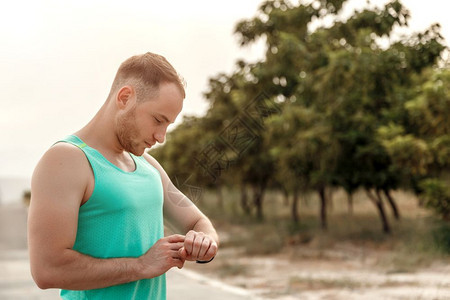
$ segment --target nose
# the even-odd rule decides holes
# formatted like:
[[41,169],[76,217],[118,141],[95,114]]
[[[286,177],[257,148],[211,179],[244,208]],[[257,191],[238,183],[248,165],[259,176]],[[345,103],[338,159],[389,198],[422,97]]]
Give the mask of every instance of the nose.
[[165,139],[166,131],[167,128],[164,128],[159,130],[155,133],[154,137],[157,142],[161,144],[164,143]]

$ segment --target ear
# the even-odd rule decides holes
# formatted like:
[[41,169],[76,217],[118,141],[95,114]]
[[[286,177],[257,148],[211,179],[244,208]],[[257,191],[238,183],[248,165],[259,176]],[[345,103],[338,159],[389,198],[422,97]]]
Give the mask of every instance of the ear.
[[131,101],[135,94],[133,87],[129,86],[123,86],[118,92],[117,94],[116,101],[117,106],[121,109],[124,109]]

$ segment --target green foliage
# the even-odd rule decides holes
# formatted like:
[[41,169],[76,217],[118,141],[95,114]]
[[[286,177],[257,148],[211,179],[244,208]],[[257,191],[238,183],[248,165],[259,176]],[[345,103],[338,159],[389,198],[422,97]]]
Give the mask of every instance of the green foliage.
[[[411,188],[418,194],[427,186],[417,184],[423,179],[442,176],[442,170],[450,165],[450,71],[436,68],[445,47],[437,23],[424,31],[399,38],[393,36],[393,27],[408,27],[409,10],[397,0],[392,1],[380,8],[368,8],[355,12],[345,21],[339,14],[346,0],[322,0],[296,5],[284,0],[269,0],[262,3],[255,17],[236,24],[235,31],[242,47],[263,38],[266,44],[266,54],[263,60],[253,63],[238,61],[232,74],[219,74],[211,78],[205,96],[211,107],[203,118],[190,118],[169,134],[167,144],[154,153],[172,173],[188,169],[194,184],[200,185],[240,187],[244,191],[248,188],[253,194],[252,202],[261,217],[264,190],[272,186],[292,195],[304,191],[313,190],[322,194],[326,187],[341,186],[350,194],[361,187],[370,190],[387,191],[399,188]],[[206,181],[209,173],[197,163],[208,145],[213,145],[217,159],[209,164],[221,168],[215,179]],[[436,211],[442,214],[445,210],[436,208],[441,204],[435,204]],[[269,113],[268,107],[278,107]],[[242,195],[243,208],[246,201]],[[323,25],[326,18],[328,25]]]
[[438,69],[434,70],[428,70],[424,75],[424,80],[421,84],[417,96],[404,104],[407,110],[414,130],[418,135],[432,137],[437,136],[441,136],[450,134],[450,118],[447,117],[450,115],[450,69]]
[[425,199],[428,206],[445,219],[449,219],[449,195],[445,183],[446,170],[450,165],[450,122],[448,117],[450,112],[450,69],[428,69],[419,76],[412,79],[416,83],[420,84],[410,99],[404,102],[403,107],[407,113],[405,118],[401,120],[402,124],[397,127],[391,125],[380,129],[377,134],[389,153],[396,168],[403,173],[403,178],[409,178],[412,186],[416,185],[415,190]]
[[[383,139],[383,145],[387,150],[389,154],[393,159],[393,166],[398,170],[406,171],[410,174],[415,175],[426,175],[427,173],[428,167],[432,161],[432,154],[426,142],[409,134],[410,135],[397,135],[389,139]],[[382,127],[381,130],[386,129]]]
[[446,167],[450,166],[450,134],[444,134],[446,135],[439,136],[432,140],[430,147],[431,147],[431,150],[434,155],[434,159],[435,163],[439,166]]
[[445,254],[450,254],[450,224],[446,223],[441,223],[443,224],[439,224],[433,232],[433,236],[434,242],[437,247],[439,251]]
[[421,182],[421,187],[423,191],[423,195],[422,196],[425,201],[426,206],[434,210],[446,220],[450,220],[450,191],[448,188],[448,184],[442,180],[438,179],[426,179]]

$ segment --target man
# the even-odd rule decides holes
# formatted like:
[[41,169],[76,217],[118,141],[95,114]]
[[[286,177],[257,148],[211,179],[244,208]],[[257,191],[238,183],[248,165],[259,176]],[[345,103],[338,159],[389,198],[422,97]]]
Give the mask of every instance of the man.
[[[185,94],[183,84],[175,70],[164,57],[150,52],[127,59],[119,68],[107,100],[96,115],[84,128],[53,145],[43,156],[35,169],[32,180],[32,195],[28,223],[28,238],[32,275],[39,288],[60,288],[62,299],[166,299],[165,274],[172,267],[182,268],[186,260],[191,261],[207,262],[213,259],[218,250],[218,237],[209,219],[175,187],[160,164],[144,151],[157,143],[163,143],[167,128],[173,122],[181,111]],[[163,213],[166,220],[185,235],[163,236]]]

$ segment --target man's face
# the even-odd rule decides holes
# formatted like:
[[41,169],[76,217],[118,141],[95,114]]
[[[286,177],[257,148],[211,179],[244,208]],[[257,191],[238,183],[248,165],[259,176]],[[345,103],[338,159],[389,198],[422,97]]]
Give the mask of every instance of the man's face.
[[143,154],[146,148],[152,147],[156,142],[163,143],[168,126],[173,123],[182,109],[183,103],[183,98],[177,86],[172,83],[164,83],[160,85],[159,93],[151,99],[136,103],[130,103],[132,106],[118,118],[117,125],[117,136],[120,143],[125,150],[139,156]]

